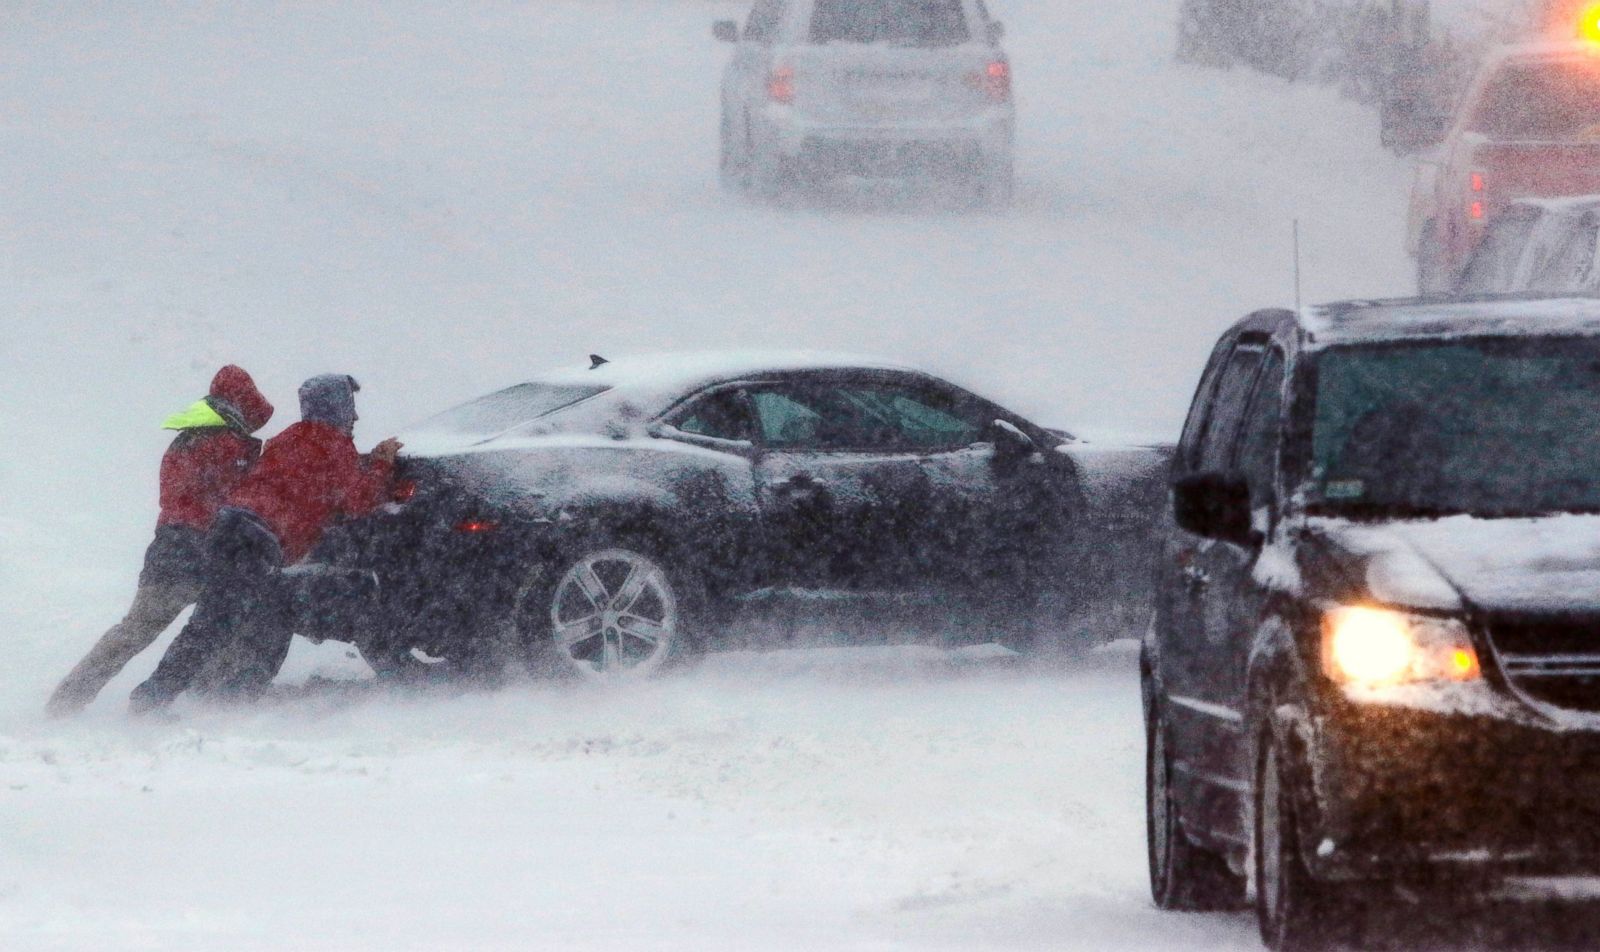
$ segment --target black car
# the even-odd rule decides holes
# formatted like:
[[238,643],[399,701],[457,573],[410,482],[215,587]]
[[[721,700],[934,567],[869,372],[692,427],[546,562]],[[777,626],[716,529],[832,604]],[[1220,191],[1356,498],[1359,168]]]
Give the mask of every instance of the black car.
[[[1022,650],[1061,632],[1086,591],[1115,595],[1127,577],[1112,562],[1151,554],[1164,459],[1157,451],[1097,452],[945,381],[899,365],[817,355],[684,355],[592,362],[482,397],[402,434],[401,498],[342,557],[378,571],[382,596],[354,639],[379,672],[404,673],[422,657],[490,671],[516,661],[595,678],[645,674],[686,655],[818,618],[850,635],[847,615],[863,621],[872,638],[908,629],[930,631],[943,641],[998,641]],[[1125,499],[1144,491],[1150,500],[1139,512],[1086,526],[1085,475],[1103,471],[1124,477],[1104,481]]]
[[1204,373],[1173,464],[1169,538],[1158,570],[1156,612],[1141,653],[1147,733],[1149,856],[1153,894],[1163,909],[1218,909],[1243,904],[1251,872],[1262,935],[1273,949],[1306,949],[1333,941],[1359,905],[1404,884],[1470,889],[1511,876],[1600,872],[1600,322],[1600,301],[1585,297],[1365,302],[1252,314],[1223,335]]

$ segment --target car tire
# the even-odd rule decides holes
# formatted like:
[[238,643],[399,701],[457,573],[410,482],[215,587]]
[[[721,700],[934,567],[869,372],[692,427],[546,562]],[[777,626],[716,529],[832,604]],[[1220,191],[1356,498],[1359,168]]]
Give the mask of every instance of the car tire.
[[789,157],[776,154],[764,155],[752,147],[750,152],[748,177],[750,190],[763,201],[776,202],[781,199],[795,187],[796,164]]
[[598,682],[617,682],[642,679],[682,664],[697,654],[705,594],[696,574],[673,559],[670,548],[647,534],[594,535],[562,546],[557,557],[536,570],[518,600],[518,628],[528,669],[537,677]]
[[1434,224],[1430,222],[1425,228],[1419,243],[1417,258],[1417,293],[1423,296],[1445,294],[1452,290],[1452,282],[1446,272],[1443,249]]
[[1010,205],[1014,197],[1015,183],[1014,160],[1008,151],[1000,155],[985,156],[979,165],[976,175],[975,187],[978,204],[985,209],[1002,209]]
[[1146,805],[1148,865],[1152,896],[1157,907],[1164,910],[1201,912],[1237,909],[1244,905],[1245,881],[1231,870],[1225,858],[1192,842],[1183,830],[1179,805],[1174,797],[1171,782],[1171,753],[1169,749],[1169,729],[1163,716],[1150,717],[1146,748]]
[[1255,905],[1262,942],[1274,952],[1315,952],[1340,947],[1351,923],[1345,900],[1346,886],[1317,880],[1307,865],[1300,841],[1300,790],[1292,764],[1270,727],[1262,731],[1257,746],[1254,792],[1254,845]]
[[719,183],[726,192],[743,193],[749,189],[749,156],[747,147],[736,141],[736,132],[732,116],[725,109],[722,114],[720,136]]

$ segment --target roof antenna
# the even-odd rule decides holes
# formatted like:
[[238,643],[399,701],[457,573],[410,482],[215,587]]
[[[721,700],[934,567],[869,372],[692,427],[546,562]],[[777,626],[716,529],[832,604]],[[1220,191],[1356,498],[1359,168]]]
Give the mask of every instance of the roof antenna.
[[1296,217],[1292,225],[1292,234],[1294,277],[1294,309],[1297,314],[1301,311],[1302,304],[1301,285],[1300,223]]
[[589,358],[591,362],[590,370],[595,370],[610,362],[605,358],[596,354],[590,354]]

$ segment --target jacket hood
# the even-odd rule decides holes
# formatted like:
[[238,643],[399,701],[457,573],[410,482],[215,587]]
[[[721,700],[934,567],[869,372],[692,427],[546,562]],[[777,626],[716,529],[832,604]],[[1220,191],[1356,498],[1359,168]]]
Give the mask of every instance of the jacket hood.
[[209,402],[219,415],[246,432],[254,432],[266,424],[274,413],[274,407],[259,390],[248,373],[236,365],[227,365],[220,369],[213,379],[209,394]]
[[299,396],[302,420],[323,423],[350,433],[358,417],[353,395],[361,389],[353,377],[343,374],[326,374],[313,377],[305,381],[299,389]]
[[1330,521],[1322,527],[1325,539],[1352,557],[1371,594],[1382,601],[1419,608],[1458,610],[1468,605],[1492,612],[1561,612],[1600,609],[1600,515],[1559,515],[1525,519],[1482,519],[1466,516],[1373,525]]

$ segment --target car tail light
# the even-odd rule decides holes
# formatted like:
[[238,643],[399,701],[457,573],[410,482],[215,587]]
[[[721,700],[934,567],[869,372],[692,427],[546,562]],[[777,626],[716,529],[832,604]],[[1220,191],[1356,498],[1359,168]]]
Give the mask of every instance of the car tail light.
[[458,522],[454,527],[456,531],[467,534],[480,534],[490,532],[499,528],[499,523],[495,521],[476,518],[470,518]]
[[982,90],[992,100],[998,102],[1008,101],[1011,94],[1011,73],[1008,61],[1000,58],[989,63],[981,73],[974,74],[970,79],[973,86]]
[[793,68],[786,66],[779,66],[769,75],[767,83],[767,94],[771,101],[782,104],[789,104],[793,102],[795,97],[795,80]]
[[1468,206],[1468,216],[1471,221],[1481,223],[1486,219],[1486,204],[1484,199],[1486,191],[1486,179],[1483,172],[1472,172],[1469,177],[1469,186],[1471,193]]
[[398,480],[393,483],[391,490],[391,500],[398,503],[406,503],[415,498],[418,490],[418,484],[411,480]]

